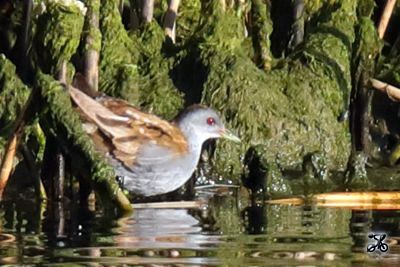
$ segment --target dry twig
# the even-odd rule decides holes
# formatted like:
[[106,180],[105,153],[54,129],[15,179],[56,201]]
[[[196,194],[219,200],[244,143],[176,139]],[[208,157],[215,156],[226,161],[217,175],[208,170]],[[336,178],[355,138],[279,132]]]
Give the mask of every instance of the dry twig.
[[383,38],[385,33],[390,19],[396,2],[396,0],[387,0],[385,7],[380,20],[378,27],[378,34],[381,39]]
[[14,157],[16,153],[17,141],[17,135],[13,134],[11,138],[9,140],[5,148],[5,153],[0,166],[0,201],[2,198],[3,192],[5,187],[7,184],[10,175],[12,170]]
[[165,15],[164,24],[164,30],[167,37],[169,37],[173,44],[175,42],[176,33],[175,35],[176,22],[176,19],[180,2],[180,0],[169,0],[168,7],[168,9]]
[[389,98],[393,100],[394,101],[400,101],[400,89],[387,83],[379,81],[380,80],[374,79],[370,79],[372,87],[382,92],[387,94]]

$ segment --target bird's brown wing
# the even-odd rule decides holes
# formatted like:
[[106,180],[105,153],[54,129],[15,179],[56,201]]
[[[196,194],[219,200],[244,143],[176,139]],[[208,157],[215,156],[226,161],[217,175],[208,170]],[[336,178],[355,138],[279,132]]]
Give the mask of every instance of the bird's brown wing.
[[[90,133],[95,143],[95,145],[101,147],[100,150],[106,150],[110,152],[126,166],[132,165],[135,162],[140,146],[146,143],[150,143],[168,148],[177,154],[183,153],[187,151],[187,142],[179,128],[168,122],[163,120],[156,116],[142,112],[133,107],[125,101],[108,97],[103,97],[95,100],[74,87],[69,86],[68,90],[72,98],[88,122],[94,124],[101,132],[94,132]],[[107,138],[112,142],[113,150],[107,143]]]

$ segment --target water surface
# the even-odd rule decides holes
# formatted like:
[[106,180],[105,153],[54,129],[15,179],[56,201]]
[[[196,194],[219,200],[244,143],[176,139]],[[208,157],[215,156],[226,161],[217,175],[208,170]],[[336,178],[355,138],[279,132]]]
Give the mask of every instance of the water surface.
[[[96,264],[102,266],[130,265],[151,266],[343,266],[400,266],[400,227],[400,211],[383,211],[357,210],[299,205],[259,205],[246,206],[231,196],[215,196],[206,203],[195,208],[152,208],[136,209],[132,216],[116,219],[106,218],[101,214],[74,207],[60,220],[57,216],[30,201],[7,202],[1,203],[0,216],[0,264],[19,265],[65,265],[83,266]],[[385,233],[389,236],[383,241],[390,246],[387,253],[366,253],[367,243],[375,243],[368,238],[370,232]]]

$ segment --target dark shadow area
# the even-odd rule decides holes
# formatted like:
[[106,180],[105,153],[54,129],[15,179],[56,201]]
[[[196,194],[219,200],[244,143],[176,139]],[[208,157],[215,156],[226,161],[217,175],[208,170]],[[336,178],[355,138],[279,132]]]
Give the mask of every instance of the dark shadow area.
[[197,51],[195,51],[182,58],[174,68],[168,73],[175,87],[180,91],[184,93],[185,97],[185,105],[188,106],[195,103],[199,103],[201,100],[202,92],[204,83],[207,81],[208,74],[208,70],[203,64],[201,60],[200,53]]
[[270,37],[271,43],[271,51],[274,57],[280,58],[284,54],[288,44],[290,37],[290,30],[293,23],[293,17],[291,16],[291,12],[287,12],[292,9],[292,0],[283,0],[281,1],[272,1],[271,6],[271,17],[273,24],[273,29],[272,33]]

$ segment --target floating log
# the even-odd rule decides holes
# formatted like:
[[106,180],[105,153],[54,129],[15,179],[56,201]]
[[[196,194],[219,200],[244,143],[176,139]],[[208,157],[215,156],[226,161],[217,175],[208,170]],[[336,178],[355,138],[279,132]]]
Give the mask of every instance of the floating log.
[[269,204],[277,204],[294,205],[303,205],[305,202],[306,201],[302,198],[288,198],[286,199],[279,199],[267,200],[266,203]]
[[[400,192],[396,191],[397,192],[335,192],[331,193],[317,194],[311,197],[307,203],[322,207],[335,207],[339,208],[362,209],[389,210],[400,209]],[[295,205],[302,205],[306,203],[306,199],[300,198],[288,198],[284,199],[279,199],[265,201],[268,204]]]
[[133,209],[151,209],[149,208],[158,209],[166,209],[187,208],[200,208],[206,203],[203,201],[174,201],[170,202],[161,202],[145,203],[141,203],[133,204]]

